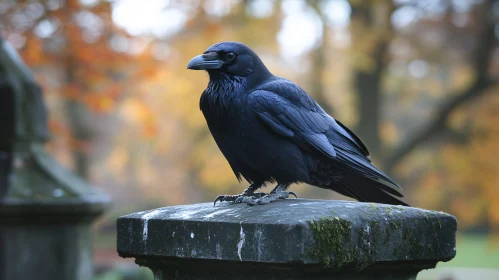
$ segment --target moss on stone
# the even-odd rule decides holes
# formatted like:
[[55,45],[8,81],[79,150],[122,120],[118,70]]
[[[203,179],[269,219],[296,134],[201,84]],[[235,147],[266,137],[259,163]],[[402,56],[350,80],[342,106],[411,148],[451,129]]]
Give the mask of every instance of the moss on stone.
[[378,207],[377,205],[373,203],[369,203],[369,207],[370,207],[375,210],[379,208]]
[[413,237],[410,241],[411,247],[411,255],[414,259],[416,257],[423,256],[425,253],[425,246],[418,242],[417,238]]
[[376,243],[380,241],[383,235],[381,231],[381,227],[379,221],[368,221],[368,227],[363,230],[360,236],[360,246],[354,250],[358,251],[357,252],[357,259],[356,268],[359,270],[363,269],[368,266],[375,262],[375,257],[377,253],[376,248]]
[[422,215],[427,222],[431,222],[430,219],[430,217],[424,212],[419,213]]
[[390,224],[393,229],[397,229],[398,227],[397,223],[395,221],[391,221]]
[[[317,221],[313,220],[308,222],[316,245],[308,251],[308,255],[314,260],[323,263],[328,267],[332,266],[337,267],[341,267],[352,261],[352,257],[349,251],[345,247],[345,243],[349,242],[351,233],[352,224],[350,221],[337,217],[332,218],[323,218]],[[331,255],[333,259],[333,263],[331,263]]]
[[438,224],[440,230],[441,228],[442,230],[442,226],[441,221],[439,217],[436,217],[436,220]]
[[358,236],[360,237],[360,246],[353,246],[352,241],[352,222],[338,217],[332,218],[324,218],[317,221],[313,220],[308,222],[315,242],[314,247],[309,249],[307,253],[310,258],[316,261],[323,263],[326,267],[341,268],[350,265],[360,270],[374,263],[375,257],[375,249],[373,240],[377,238],[379,233],[379,226],[377,222],[370,223],[368,228],[361,230]]
[[[434,255],[440,251],[440,243],[429,245],[426,238],[422,238],[421,234],[429,235],[430,237],[437,238],[442,221],[431,212],[415,213],[403,213],[402,211],[409,211],[405,207],[393,206],[386,207],[373,204],[367,204],[359,215],[363,217],[361,222],[357,223],[333,213],[331,217],[308,221],[314,244],[305,251],[307,257],[330,268],[340,269],[347,268],[361,270],[373,264],[377,258],[392,253],[394,257],[401,259],[418,259],[428,255]],[[405,222],[406,215],[412,219],[410,224]],[[401,244],[392,244],[393,239]],[[371,211],[377,207],[378,211]]]

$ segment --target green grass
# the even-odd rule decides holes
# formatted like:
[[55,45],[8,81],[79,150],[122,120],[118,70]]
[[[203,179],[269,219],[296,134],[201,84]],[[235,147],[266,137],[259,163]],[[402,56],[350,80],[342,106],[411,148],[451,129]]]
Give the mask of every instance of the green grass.
[[439,263],[438,267],[453,267],[486,268],[499,268],[499,242],[486,235],[474,234],[462,234],[457,236],[457,253],[454,259],[445,263]]

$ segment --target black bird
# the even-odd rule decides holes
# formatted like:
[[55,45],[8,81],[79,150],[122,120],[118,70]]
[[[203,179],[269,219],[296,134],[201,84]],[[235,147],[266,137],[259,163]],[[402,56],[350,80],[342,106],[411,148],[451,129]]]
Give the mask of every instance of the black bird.
[[[217,197],[215,201],[229,201],[246,203],[250,205],[263,204],[288,197],[293,192],[285,192],[290,184],[301,182],[332,190],[363,202],[372,202],[399,205],[408,205],[395,197],[402,197],[400,186],[372,165],[369,156],[369,151],[357,136],[341,123],[330,116],[300,87],[287,79],[275,76],[268,70],[256,53],[244,44],[236,42],[220,42],[210,47],[202,54],[193,58],[186,68],[194,70],[206,70],[209,75],[209,82],[200,99],[200,108],[204,115],[210,130],[219,148],[226,158],[239,181],[243,177],[251,184],[241,195],[222,195]],[[260,187],[277,181],[277,186],[268,194],[254,192]]]

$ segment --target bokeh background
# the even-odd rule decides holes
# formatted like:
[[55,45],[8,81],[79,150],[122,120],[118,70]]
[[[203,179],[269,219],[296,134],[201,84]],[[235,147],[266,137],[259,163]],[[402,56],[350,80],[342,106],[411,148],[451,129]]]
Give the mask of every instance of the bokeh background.
[[[119,215],[163,206],[211,201],[220,193],[240,193],[247,185],[239,183],[212,139],[199,108],[199,98],[208,81],[207,73],[186,70],[187,61],[218,41],[240,41],[253,48],[273,73],[298,83],[333,116],[354,130],[371,150],[375,164],[403,185],[406,200],[413,206],[451,213],[459,219],[457,259],[440,265],[438,270],[422,273],[419,279],[485,279],[499,274],[499,0],[317,0],[313,1],[229,0],[208,1],[180,0],[0,0],[0,31],[3,37],[16,48],[41,83],[50,114],[49,124],[53,137],[47,148],[58,160],[94,185],[105,189],[114,199],[113,209],[95,226],[95,260],[102,279],[121,279],[110,272],[124,264],[115,251],[115,220]],[[291,187],[301,198],[347,199],[335,193],[305,185]]]

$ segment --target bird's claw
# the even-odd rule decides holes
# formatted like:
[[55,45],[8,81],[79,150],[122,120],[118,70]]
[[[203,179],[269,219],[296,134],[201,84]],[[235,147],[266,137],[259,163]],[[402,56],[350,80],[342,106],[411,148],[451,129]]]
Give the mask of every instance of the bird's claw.
[[261,192],[257,192],[259,193],[254,193],[250,195],[245,195],[243,194],[238,197],[234,202],[234,204],[241,203],[247,203],[247,201],[254,199],[258,199],[268,194]]
[[294,195],[297,199],[297,195],[293,192],[287,192],[281,191],[283,192],[272,192],[269,194],[259,198],[253,199],[250,198],[243,201],[248,205],[251,206],[268,204],[274,201],[276,201],[280,199],[285,199],[289,198],[290,195]]
[[227,201],[231,201],[227,199],[227,200],[225,199],[229,196],[227,195],[220,195],[218,196],[217,196],[214,202],[214,207],[218,201],[220,202]]
[[246,196],[241,196],[235,200],[234,203],[235,204],[241,203],[245,203],[248,199],[252,199],[252,197]]
[[278,192],[272,192],[268,194],[261,192],[254,193],[250,194],[244,193],[237,195],[218,195],[214,202],[214,207],[217,202],[233,202],[233,204],[241,203],[245,203],[250,206],[267,204],[280,199],[287,199],[291,194],[297,198],[296,193],[292,192],[287,192],[282,191]]
[[259,192],[251,194],[242,193],[244,194],[234,195],[218,195],[214,202],[214,206],[215,206],[217,202],[233,202],[233,204],[241,203],[245,202],[249,199],[258,199],[268,194],[262,192]]

